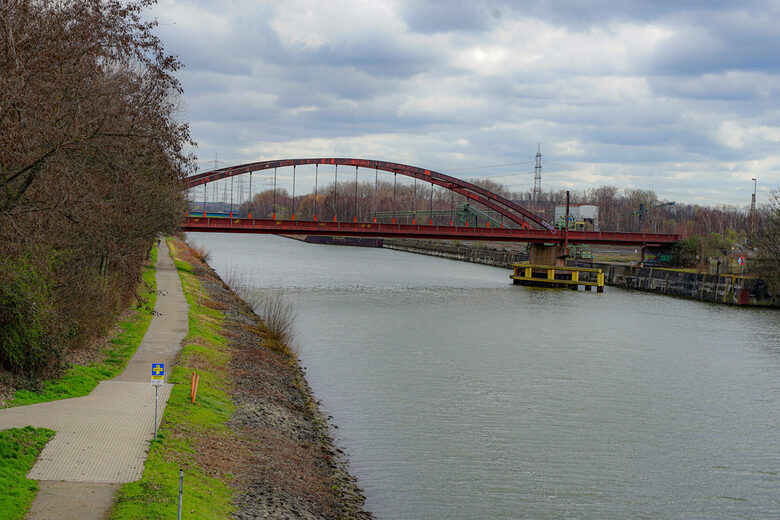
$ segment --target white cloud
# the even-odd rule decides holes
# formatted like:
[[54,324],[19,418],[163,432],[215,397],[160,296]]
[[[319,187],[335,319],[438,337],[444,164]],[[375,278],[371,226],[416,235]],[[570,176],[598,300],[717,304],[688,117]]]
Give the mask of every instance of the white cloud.
[[154,13],[162,27],[175,26],[175,31],[185,34],[199,34],[222,38],[228,37],[233,33],[234,28],[231,22],[230,12],[199,6],[195,3],[184,0],[161,0],[155,7]]
[[720,126],[717,132],[717,137],[720,144],[727,147],[735,149],[743,149],[745,145],[744,143],[745,131],[735,121],[724,121]]
[[751,150],[760,151],[768,146],[775,147],[780,141],[780,127],[772,126],[743,124],[735,121],[724,121],[720,126],[717,133],[718,139],[723,146],[739,150],[750,148]]
[[400,105],[397,110],[398,115],[402,117],[407,116],[417,116],[424,115],[444,119],[457,118],[465,113],[477,114],[488,109],[489,105],[484,99],[463,96],[445,95],[432,95],[421,97],[411,96]]
[[590,76],[601,74],[631,73],[635,66],[634,62],[648,56],[658,44],[673,36],[673,30],[654,25],[620,24],[608,27],[595,27],[585,32],[573,31],[567,28],[553,26],[536,19],[519,19],[506,21],[488,33],[475,36],[472,44],[464,48],[455,50],[452,60],[454,65],[481,75],[502,75],[525,72],[537,74],[574,73]]
[[572,140],[570,141],[558,142],[553,144],[550,150],[551,155],[563,158],[574,158],[583,156],[585,153],[583,144],[577,140]]
[[325,2],[300,0],[287,0],[275,4],[275,13],[271,26],[285,45],[302,46],[315,49],[328,45],[343,46],[362,41],[370,41],[371,37],[389,32],[404,30],[404,24],[395,14],[392,3],[379,0],[338,0]]

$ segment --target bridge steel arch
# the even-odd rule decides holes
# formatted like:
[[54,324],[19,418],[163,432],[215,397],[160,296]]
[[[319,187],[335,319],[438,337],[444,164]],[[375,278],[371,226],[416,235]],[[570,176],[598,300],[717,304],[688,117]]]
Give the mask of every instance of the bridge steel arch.
[[472,183],[435,171],[398,163],[365,159],[343,158],[310,158],[308,159],[285,159],[248,163],[214,170],[191,176],[186,179],[186,188],[192,188],[210,182],[252,172],[301,165],[319,165],[352,166],[395,173],[434,184],[455,192],[494,210],[515,223],[522,225],[527,222],[531,222],[542,228],[553,231],[553,226],[542,218],[510,200]]

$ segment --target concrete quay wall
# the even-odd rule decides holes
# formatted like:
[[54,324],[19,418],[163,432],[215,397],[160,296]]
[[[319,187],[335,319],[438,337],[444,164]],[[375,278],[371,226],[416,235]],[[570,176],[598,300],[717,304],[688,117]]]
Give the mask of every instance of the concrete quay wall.
[[527,262],[529,257],[527,252],[499,249],[469,245],[445,243],[426,243],[422,241],[402,239],[385,239],[383,244],[384,248],[456,260],[505,268],[509,268],[512,263]]
[[576,261],[569,264],[577,266],[600,268],[605,274],[605,281],[607,285],[689,298],[723,304],[759,306],[780,308],[780,295],[772,295],[765,281],[755,278],[744,278],[734,275],[721,275],[694,273],[664,269],[618,264]]

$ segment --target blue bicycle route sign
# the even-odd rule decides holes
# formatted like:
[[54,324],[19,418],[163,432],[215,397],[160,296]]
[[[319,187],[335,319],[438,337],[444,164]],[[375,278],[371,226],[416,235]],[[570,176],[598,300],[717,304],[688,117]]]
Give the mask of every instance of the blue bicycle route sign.
[[154,386],[158,386],[163,384],[164,380],[164,363],[152,363],[151,378],[151,384]]

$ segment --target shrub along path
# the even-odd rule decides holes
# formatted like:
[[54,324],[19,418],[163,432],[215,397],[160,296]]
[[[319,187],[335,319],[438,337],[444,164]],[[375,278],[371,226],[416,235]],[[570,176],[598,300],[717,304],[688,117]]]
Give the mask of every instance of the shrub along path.
[[[161,362],[171,368],[187,330],[187,305],[177,273],[165,243],[161,242],[158,256],[157,275],[158,296],[153,319],[141,344],[122,374],[112,380],[101,382],[88,396],[0,410],[0,429],[30,426],[51,428],[57,432],[41,453],[27,478],[39,480],[40,489],[30,510],[29,519],[70,519],[87,520],[104,518],[110,507],[119,484],[140,479],[154,430],[154,390],[150,384],[151,362]],[[160,422],[172,385],[166,384],[160,388],[158,418]]]

